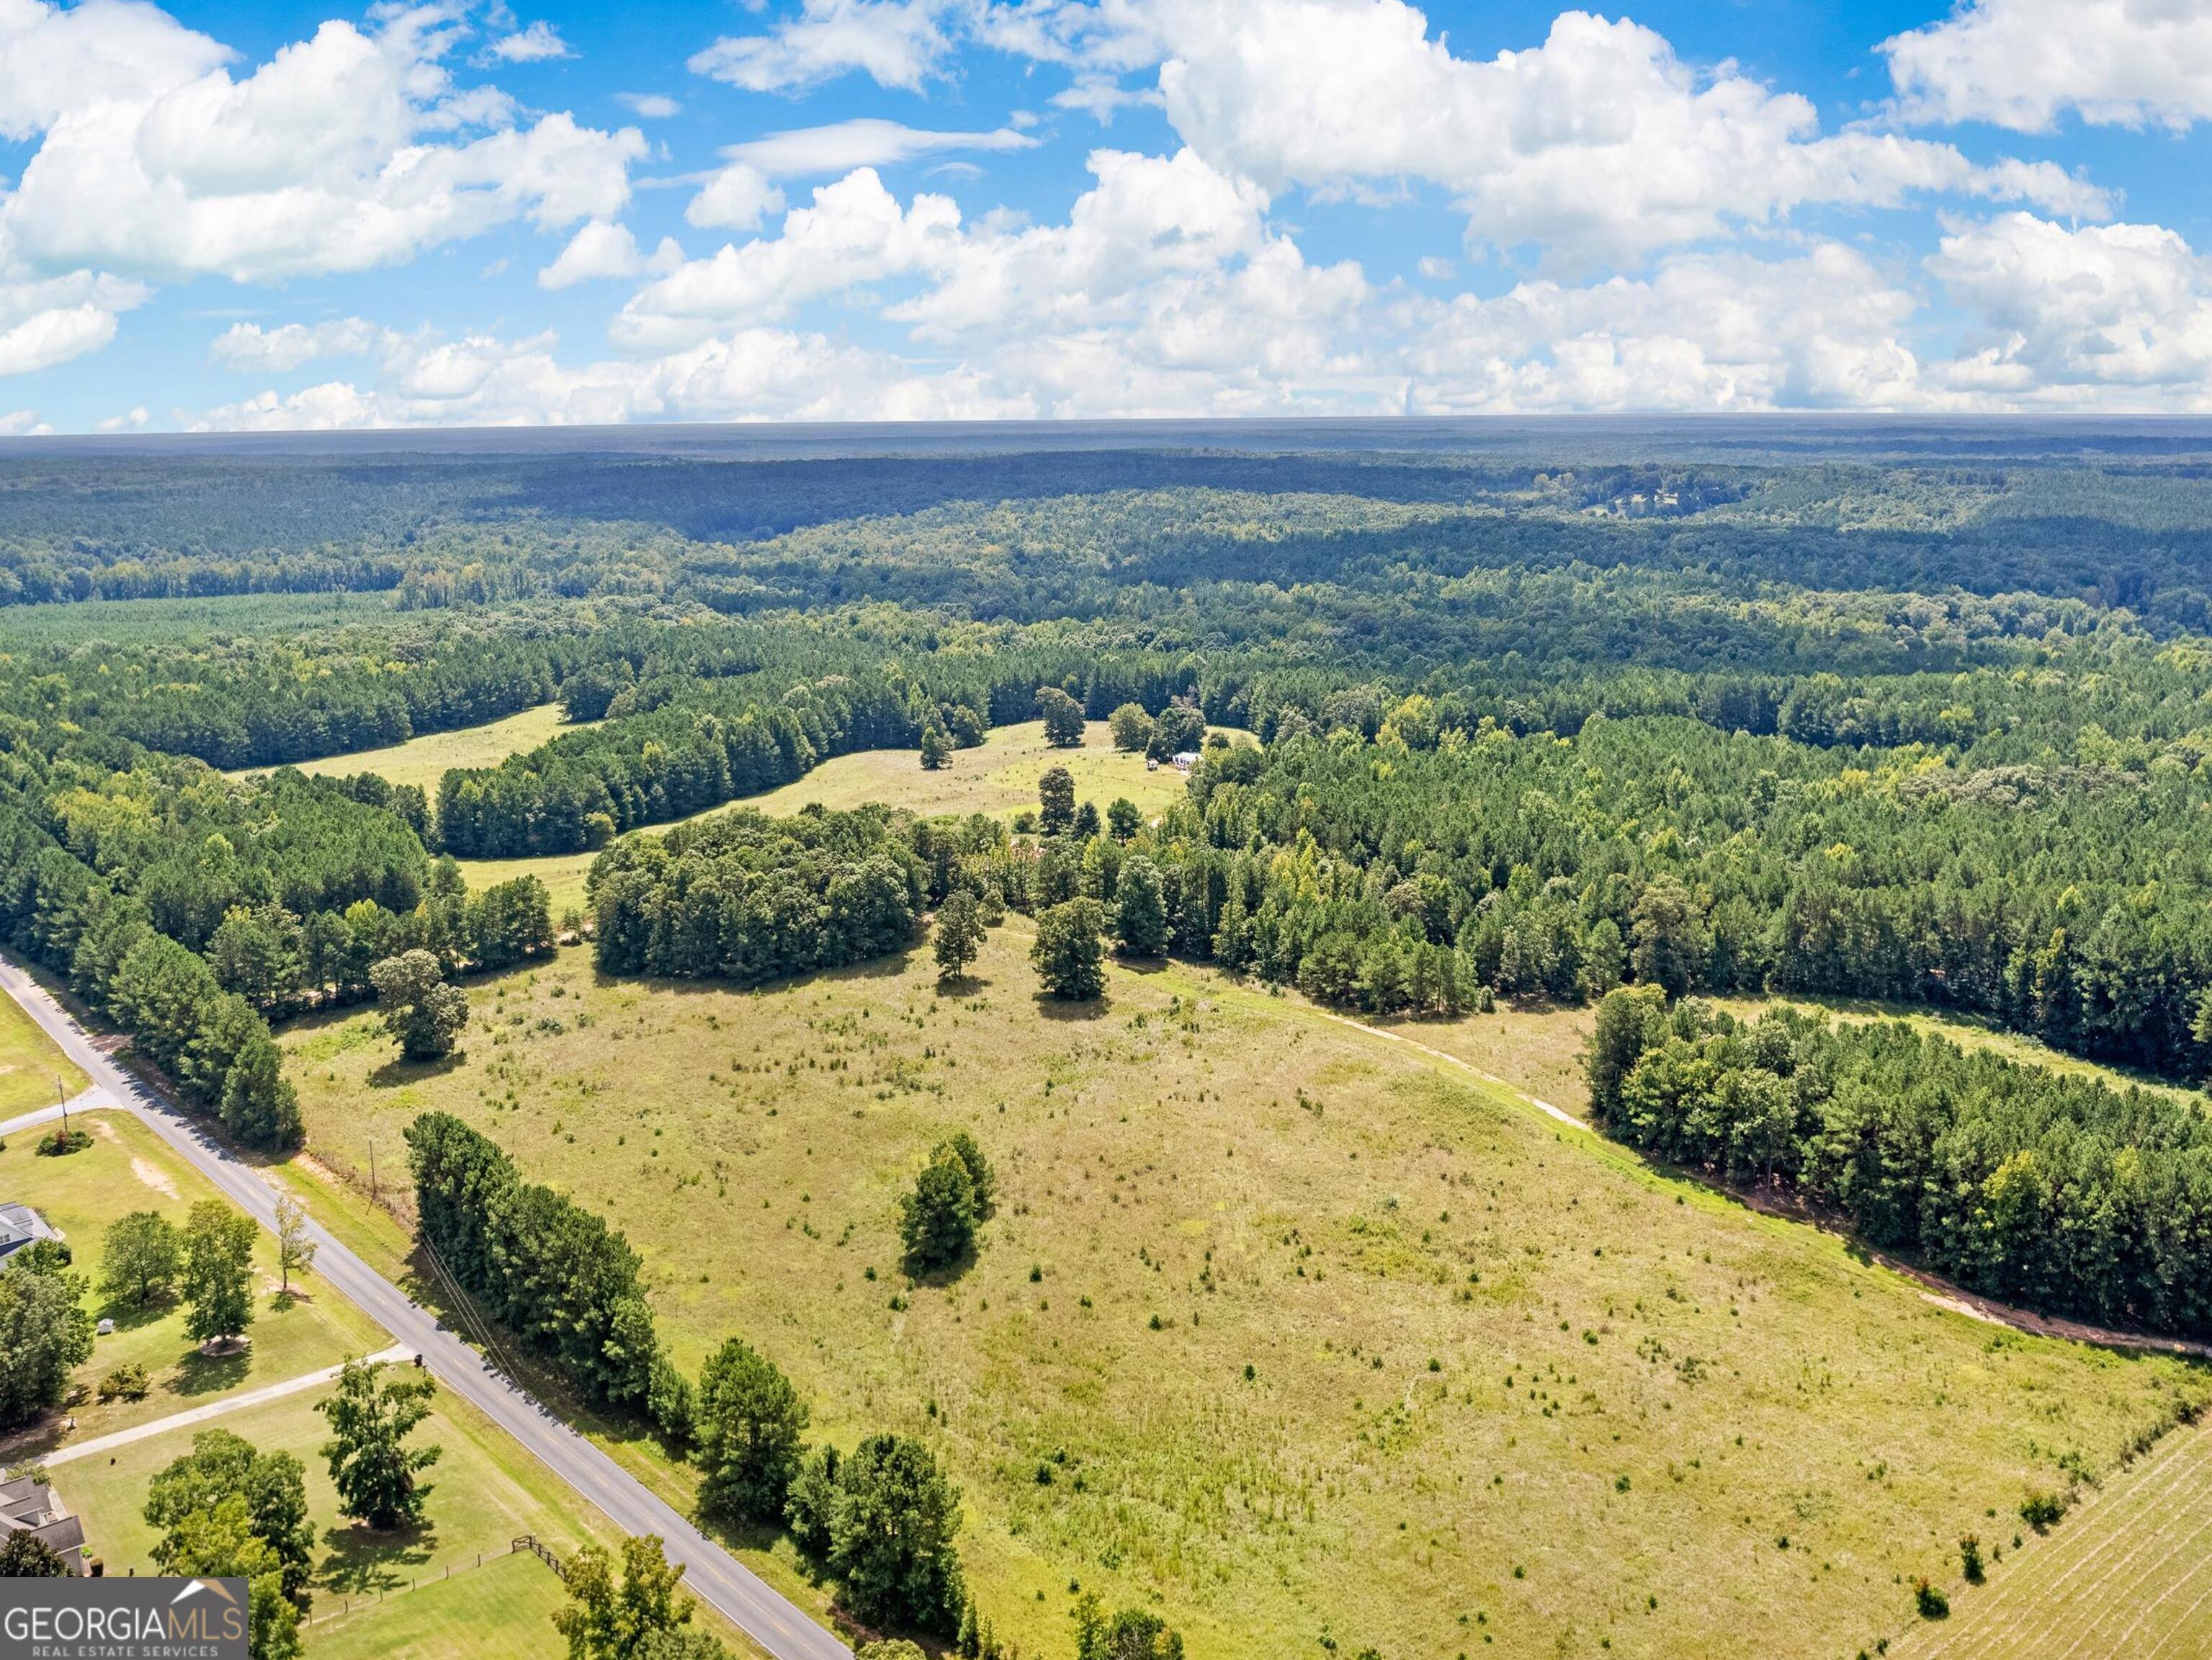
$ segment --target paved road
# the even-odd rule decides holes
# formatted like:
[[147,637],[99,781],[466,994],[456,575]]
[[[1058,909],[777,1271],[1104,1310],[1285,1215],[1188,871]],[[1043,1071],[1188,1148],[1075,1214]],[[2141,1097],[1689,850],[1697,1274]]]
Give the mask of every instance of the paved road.
[[[314,1271],[372,1316],[446,1384],[481,1409],[627,1534],[661,1535],[671,1560],[686,1566],[685,1587],[732,1621],[776,1660],[851,1660],[850,1650],[718,1546],[599,1449],[543,1407],[316,1224],[308,1229],[319,1246]],[[118,1107],[132,1112],[239,1207],[273,1231],[276,1191],[170,1104],[161,1098],[91,1044],[82,1029],[17,964],[0,958],[0,984],[93,1079],[94,1086],[71,1101],[70,1109]],[[58,1106],[0,1123],[0,1136],[58,1116]]]

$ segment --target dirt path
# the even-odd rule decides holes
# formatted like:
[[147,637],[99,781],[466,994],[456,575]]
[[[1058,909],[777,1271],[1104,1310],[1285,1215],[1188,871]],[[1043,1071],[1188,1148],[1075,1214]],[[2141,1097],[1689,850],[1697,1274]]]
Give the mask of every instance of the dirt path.
[[[1929,1303],[1960,1315],[2033,1335],[2110,1347],[2170,1353],[2212,1360],[2212,1342],[2130,1332],[2040,1314],[1973,1292],[1893,1256],[1868,1248],[1811,1208],[1778,1195],[1701,1180],[1702,1183],[1762,1213],[1807,1225],[1843,1237],[1869,1261],[1914,1281]],[[1376,1027],[1301,1000],[1292,1006],[1304,1013],[1406,1048],[1490,1084],[1562,1124],[1594,1136],[1596,1133],[1587,1122],[1454,1055],[1394,1031]]]

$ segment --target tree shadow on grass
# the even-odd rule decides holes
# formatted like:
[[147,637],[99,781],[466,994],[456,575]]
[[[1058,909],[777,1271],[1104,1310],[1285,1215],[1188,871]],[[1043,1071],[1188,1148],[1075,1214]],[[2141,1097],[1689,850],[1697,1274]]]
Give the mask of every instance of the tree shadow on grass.
[[1063,1000],[1040,991],[1031,1000],[1041,1019],[1063,1023],[1087,1021],[1104,1017],[1112,1012],[1114,1000],[1104,993],[1094,999],[1078,1000]]
[[972,1243],[957,1256],[947,1262],[925,1268],[903,1256],[899,1268],[915,1288],[944,1289],[957,1282],[974,1267],[980,1258],[976,1243]]
[[134,1296],[105,1298],[96,1310],[96,1317],[112,1321],[117,1334],[127,1333],[159,1322],[171,1312],[175,1305],[173,1299],[157,1297],[142,1304]]
[[387,1060],[368,1073],[367,1081],[372,1088],[384,1089],[399,1087],[442,1076],[457,1069],[466,1062],[465,1051],[458,1049],[447,1055],[433,1061],[410,1061],[398,1057]]
[[315,1572],[318,1584],[331,1593],[349,1597],[405,1589],[434,1552],[438,1535],[434,1523],[427,1520],[413,1527],[380,1533],[358,1523],[337,1524],[326,1529],[322,1536],[327,1553]]
[[197,1348],[189,1352],[179,1363],[176,1374],[162,1385],[171,1392],[189,1396],[224,1393],[237,1388],[245,1382],[251,1366],[251,1349],[242,1345],[234,1352],[209,1354]]

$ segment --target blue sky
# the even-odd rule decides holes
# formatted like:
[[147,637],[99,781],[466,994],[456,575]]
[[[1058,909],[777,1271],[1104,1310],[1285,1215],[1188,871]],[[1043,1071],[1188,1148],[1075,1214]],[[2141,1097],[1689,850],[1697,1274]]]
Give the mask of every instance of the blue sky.
[[1958,7],[1812,0],[1642,6],[1629,13],[1380,0],[730,0],[654,7],[298,4],[0,3],[0,431],[499,423],[1806,408],[2196,410],[2212,403],[2212,221],[2200,182],[2212,157],[2212,6],[2192,0],[1966,0]]

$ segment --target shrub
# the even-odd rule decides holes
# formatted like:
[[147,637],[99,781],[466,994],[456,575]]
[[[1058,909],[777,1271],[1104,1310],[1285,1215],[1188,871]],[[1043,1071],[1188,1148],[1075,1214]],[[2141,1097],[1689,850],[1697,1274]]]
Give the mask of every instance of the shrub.
[[101,1379],[97,1387],[97,1398],[103,1404],[120,1399],[135,1402],[144,1399],[149,1389],[149,1376],[143,1364],[129,1363],[118,1367]]
[[2021,1517],[2038,1532],[2042,1532],[2062,1519],[2067,1508],[2067,1501],[2064,1496],[2047,1489],[2039,1487],[2030,1489],[2019,1509]]
[[1978,1585],[1984,1581],[1984,1568],[1980,1541],[1977,1535],[1970,1533],[1960,1538],[1959,1544],[1962,1573],[1968,1584]]
[[1948,1618],[1950,1611],[1948,1598],[1943,1591],[1924,1576],[1914,1580],[1914,1590],[1917,1610],[1923,1619],[1932,1620]]

